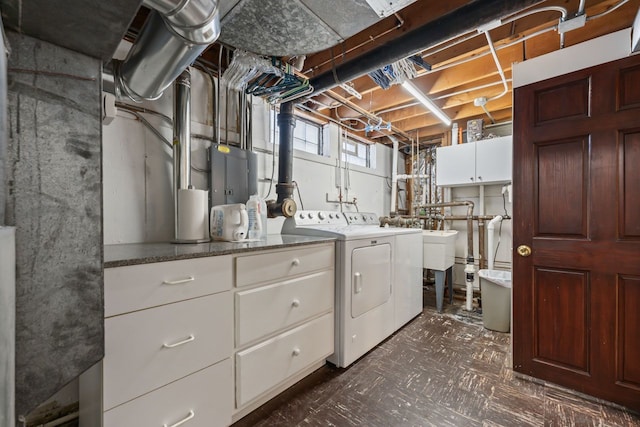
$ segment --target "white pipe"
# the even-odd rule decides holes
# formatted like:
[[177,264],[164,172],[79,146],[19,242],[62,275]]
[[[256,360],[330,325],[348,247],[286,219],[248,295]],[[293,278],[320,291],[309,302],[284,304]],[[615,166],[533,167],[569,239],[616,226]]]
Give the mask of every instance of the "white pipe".
[[488,224],[487,228],[488,238],[488,269],[493,271],[494,267],[494,237],[495,225],[503,220],[502,216],[498,215],[491,220]]
[[579,15],[583,13],[584,13],[585,6],[586,0],[580,0],[580,1],[577,14]]
[[600,13],[601,14],[594,15],[587,17],[587,21],[590,21],[604,16],[614,11],[620,7],[628,2],[630,0],[622,0],[614,6]]
[[397,170],[399,142],[394,136],[390,135],[389,136],[393,143],[392,162],[392,173],[391,194],[390,211],[392,214],[396,212],[397,184]]
[[466,300],[465,309],[468,311],[472,311],[473,290],[473,286],[475,270],[473,263],[468,262],[465,267],[464,271],[466,276]]
[[493,97],[488,99],[488,101],[492,101],[498,99],[503,96],[508,92],[508,87],[506,79],[501,65],[497,56],[495,48],[492,40],[490,35],[488,31],[485,31],[484,33],[486,37],[490,51],[495,63],[499,74],[502,80],[503,86],[504,87],[503,92]]

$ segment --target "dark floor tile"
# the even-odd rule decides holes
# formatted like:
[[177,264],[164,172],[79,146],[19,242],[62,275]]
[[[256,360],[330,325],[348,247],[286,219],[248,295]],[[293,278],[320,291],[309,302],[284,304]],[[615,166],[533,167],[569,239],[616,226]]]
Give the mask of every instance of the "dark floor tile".
[[511,368],[510,335],[484,329],[477,313],[466,314],[459,306],[445,305],[445,313],[438,313],[428,305],[422,314],[346,369],[327,365],[238,422],[233,427],[256,426],[365,426],[369,427],[432,426],[459,427],[468,426],[503,427],[522,426],[640,426],[640,416],[585,399],[539,381],[534,382],[515,374]]

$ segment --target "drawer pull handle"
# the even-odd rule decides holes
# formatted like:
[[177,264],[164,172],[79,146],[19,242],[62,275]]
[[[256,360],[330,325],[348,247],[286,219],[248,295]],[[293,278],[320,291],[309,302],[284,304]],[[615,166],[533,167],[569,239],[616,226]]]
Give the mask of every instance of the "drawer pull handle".
[[171,281],[170,280],[166,280],[161,283],[165,284],[170,285],[175,285],[182,284],[194,281],[196,277],[190,276],[189,277],[182,279],[175,280]]
[[294,356],[296,356],[300,355],[301,352],[299,348],[295,348],[292,352],[293,357]]
[[195,340],[195,336],[193,335],[189,335],[189,337],[181,341],[171,344],[163,344],[163,348],[173,348],[186,344]]
[[173,424],[169,425],[167,424],[163,424],[163,427],[177,427],[187,422],[196,416],[193,410],[190,410],[188,415],[183,419]]
[[292,260],[292,266],[299,266],[300,264],[300,260],[296,258]]
[[293,300],[291,305],[295,308],[300,306],[300,301],[297,299],[295,299]]

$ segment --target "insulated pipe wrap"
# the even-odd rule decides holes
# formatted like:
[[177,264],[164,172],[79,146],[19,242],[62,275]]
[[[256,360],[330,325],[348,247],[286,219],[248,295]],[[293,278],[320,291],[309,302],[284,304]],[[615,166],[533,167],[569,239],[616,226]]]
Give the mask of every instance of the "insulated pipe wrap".
[[335,68],[310,79],[310,85],[314,87],[314,94],[320,93],[392,63],[457,36],[471,31],[498,18],[503,18],[522,9],[540,2],[540,0],[477,0],[469,3],[441,17],[427,23],[358,57],[336,66]]

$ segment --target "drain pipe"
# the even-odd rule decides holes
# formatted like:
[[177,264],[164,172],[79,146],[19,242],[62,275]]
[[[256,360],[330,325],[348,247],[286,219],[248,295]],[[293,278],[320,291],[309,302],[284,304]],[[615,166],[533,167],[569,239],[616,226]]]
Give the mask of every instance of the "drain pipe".
[[279,216],[289,217],[293,217],[297,209],[293,196],[294,185],[292,183],[293,159],[293,139],[295,124],[295,119],[292,102],[286,102],[281,104],[277,122],[279,129],[279,145],[278,184],[276,185],[277,201],[269,201],[267,208],[268,216],[272,218]]
[[365,74],[412,55],[462,34],[472,31],[498,18],[505,17],[540,2],[540,0],[478,0],[469,3],[439,18],[425,24],[371,50],[364,54],[354,58],[310,79],[310,85],[314,87],[314,94],[318,94]]
[[145,0],[143,4],[153,10],[124,61],[113,60],[113,66],[115,93],[118,98],[126,97],[136,102],[157,99],[186,68],[212,43],[217,39],[220,33],[218,0]]
[[502,216],[499,215],[490,220],[487,227],[488,233],[488,269],[493,270],[495,261],[494,256],[494,235],[495,225],[503,220]]
[[473,286],[475,271],[473,251],[473,215],[474,203],[471,201],[461,201],[457,202],[450,202],[427,204],[419,207],[424,208],[435,208],[459,206],[467,206],[467,213],[466,217],[467,223],[467,250],[466,265],[464,271],[466,275],[466,304],[465,309],[468,311],[472,311],[473,290]]

